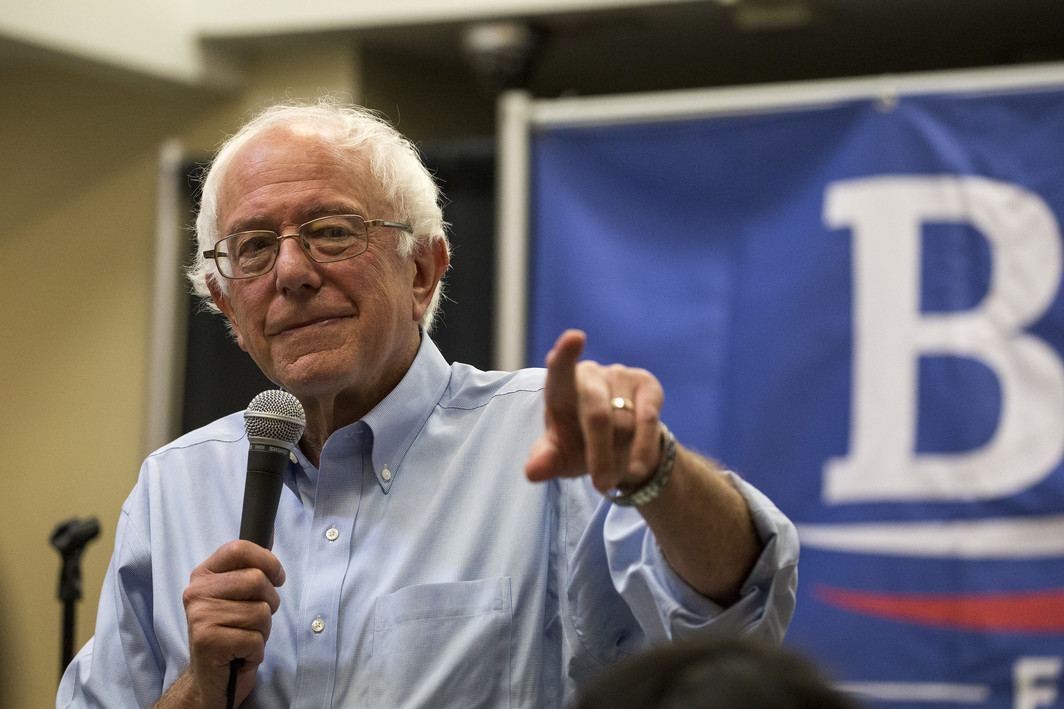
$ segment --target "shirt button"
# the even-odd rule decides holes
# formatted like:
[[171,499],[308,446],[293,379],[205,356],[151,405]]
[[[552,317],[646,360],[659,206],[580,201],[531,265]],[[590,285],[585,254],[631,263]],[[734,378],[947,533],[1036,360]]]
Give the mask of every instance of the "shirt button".
[[290,452],[290,456],[289,457],[291,462],[296,463],[298,463],[298,459],[295,453],[294,452]]
[[325,624],[323,620],[319,617],[311,622],[311,628],[315,634],[319,634],[325,629]]
[[385,481],[389,481],[391,478],[392,474],[390,470],[386,468],[384,468],[382,472],[382,477]]
[[331,527],[326,531],[325,536],[328,541],[332,542],[339,538],[339,531],[335,527]]

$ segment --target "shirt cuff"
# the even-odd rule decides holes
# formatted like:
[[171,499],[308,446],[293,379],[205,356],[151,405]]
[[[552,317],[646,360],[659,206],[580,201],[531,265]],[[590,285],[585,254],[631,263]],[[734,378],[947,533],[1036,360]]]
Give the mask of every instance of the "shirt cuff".
[[763,551],[741,587],[739,601],[725,607],[698,593],[676,574],[665,559],[656,540],[637,511],[614,507],[607,516],[605,536],[613,581],[651,642],[661,642],[707,632],[752,634],[771,642],[780,643],[793,614],[797,577],[798,537],[794,525],[756,488],[729,471],[728,476],[747,502],[756,530],[763,545]]

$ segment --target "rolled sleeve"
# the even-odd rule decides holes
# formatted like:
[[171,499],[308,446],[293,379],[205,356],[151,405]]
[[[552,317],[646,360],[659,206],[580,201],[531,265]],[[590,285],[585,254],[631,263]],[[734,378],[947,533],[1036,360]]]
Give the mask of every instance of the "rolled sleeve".
[[793,523],[761,492],[734,474],[727,475],[746,500],[763,550],[741,587],[739,601],[724,607],[698,593],[676,574],[665,559],[653,535],[637,512],[629,508],[609,509],[603,531],[612,578],[616,589],[625,600],[649,641],[661,642],[709,632],[752,635],[774,643],[781,643],[794,611],[797,580],[798,536]]

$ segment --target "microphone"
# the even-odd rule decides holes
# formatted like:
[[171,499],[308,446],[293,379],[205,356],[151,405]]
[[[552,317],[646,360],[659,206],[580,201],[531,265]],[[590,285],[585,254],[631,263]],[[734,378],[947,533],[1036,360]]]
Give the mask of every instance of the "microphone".
[[[295,396],[282,390],[267,390],[255,396],[244,413],[245,427],[249,442],[248,459],[239,539],[251,541],[265,548],[269,547],[285,471],[288,461],[306,426],[305,413],[301,404]],[[235,695],[238,672],[244,662],[243,657],[231,660],[226,702],[227,709],[235,707]]]
[[244,414],[245,426],[249,441],[249,450],[239,539],[251,541],[265,548],[270,544],[284,475],[289,459],[306,426],[304,409],[295,396],[283,390],[267,390],[254,397]]

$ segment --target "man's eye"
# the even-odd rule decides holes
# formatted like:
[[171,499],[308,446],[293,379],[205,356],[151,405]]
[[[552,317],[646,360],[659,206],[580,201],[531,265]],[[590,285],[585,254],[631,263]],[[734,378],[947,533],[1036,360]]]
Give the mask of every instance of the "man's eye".
[[271,236],[263,235],[251,236],[241,241],[238,248],[238,256],[251,256],[271,248],[274,240]]
[[351,229],[341,225],[333,225],[322,227],[314,230],[308,237],[312,239],[327,241],[344,240],[352,238],[355,234]]

